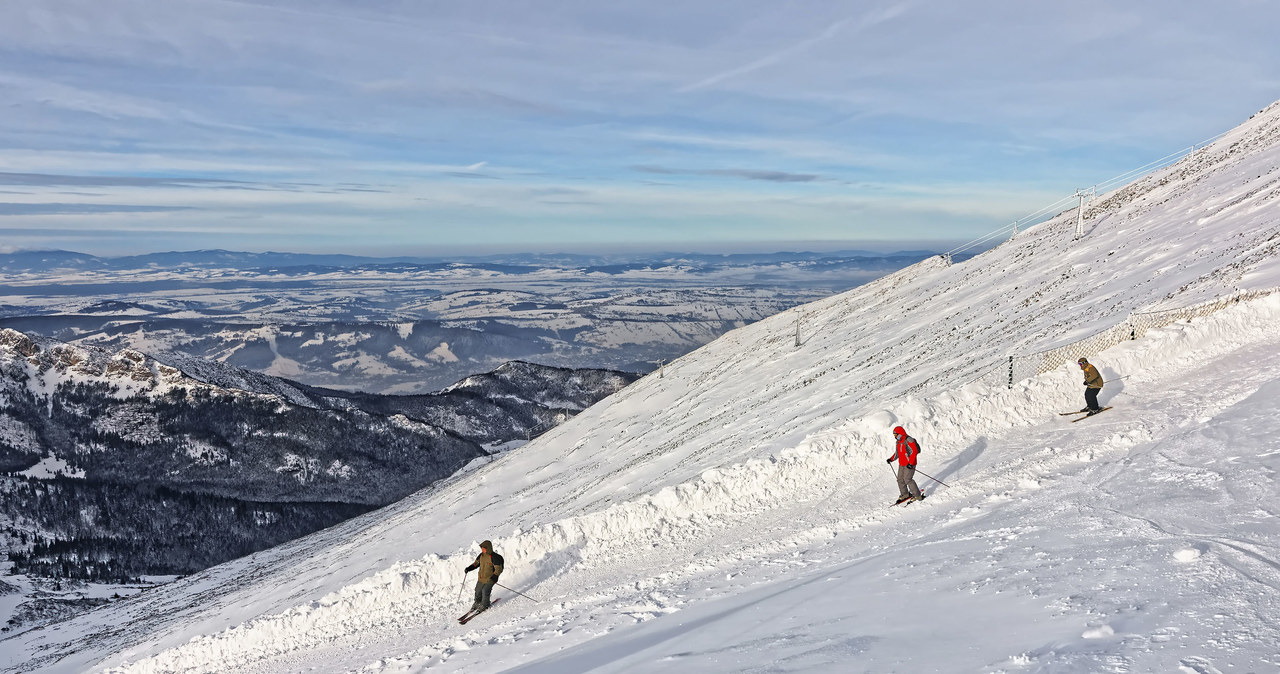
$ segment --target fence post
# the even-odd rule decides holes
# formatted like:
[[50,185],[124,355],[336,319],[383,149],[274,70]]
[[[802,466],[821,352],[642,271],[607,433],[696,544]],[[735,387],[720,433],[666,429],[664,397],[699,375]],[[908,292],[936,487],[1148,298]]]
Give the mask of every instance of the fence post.
[[1014,356],[1010,355],[1009,360],[1008,388],[1011,390],[1014,382]]

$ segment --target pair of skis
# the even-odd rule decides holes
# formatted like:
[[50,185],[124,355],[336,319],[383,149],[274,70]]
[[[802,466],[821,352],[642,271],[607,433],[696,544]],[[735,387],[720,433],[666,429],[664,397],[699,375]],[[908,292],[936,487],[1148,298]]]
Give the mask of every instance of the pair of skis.
[[[470,610],[458,619],[459,624],[464,625],[471,620],[487,609],[480,608],[482,609],[474,609]],[[497,603],[500,599],[493,599],[490,603],[490,607]]]
[[1087,410],[1059,413],[1060,415],[1065,416],[1080,414],[1084,414],[1085,415],[1070,421],[1074,423],[1108,410],[1112,409],[1112,406],[1108,406],[1091,413]]
[[924,501],[924,495],[922,491],[922,495],[919,499],[914,497],[895,502],[889,507],[895,507],[899,505],[904,505],[909,504],[913,502],[920,501]]

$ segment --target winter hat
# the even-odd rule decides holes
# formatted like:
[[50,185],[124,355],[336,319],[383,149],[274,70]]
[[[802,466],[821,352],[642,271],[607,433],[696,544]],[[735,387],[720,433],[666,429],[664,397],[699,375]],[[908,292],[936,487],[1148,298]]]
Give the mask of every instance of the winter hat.
[[1088,364],[1087,358],[1081,356],[1078,360],[1078,364]]
[[490,540],[485,540],[480,543],[480,548],[487,550],[492,551],[492,544]]
[[904,428],[900,426],[896,426],[893,430],[894,435],[898,435],[907,436],[906,432]]

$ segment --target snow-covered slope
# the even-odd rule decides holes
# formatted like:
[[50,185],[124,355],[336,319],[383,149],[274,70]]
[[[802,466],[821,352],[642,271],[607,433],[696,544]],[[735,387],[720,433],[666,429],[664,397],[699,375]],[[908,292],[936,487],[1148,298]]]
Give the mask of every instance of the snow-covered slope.
[[[1080,372],[1064,367],[1007,388],[976,381],[1009,358],[1078,339],[1121,322],[1133,311],[1188,305],[1238,290],[1280,287],[1280,105],[1273,105],[1207,149],[1093,204],[1078,241],[1071,211],[961,265],[930,260],[861,288],[737,330],[646,377],[534,442],[388,508],[274,550],[210,570],[51,628],[0,642],[8,666],[24,670],[161,672],[432,671],[1052,671],[1263,671],[1277,667],[1273,643],[1280,642],[1280,525],[1275,506],[1280,436],[1280,300],[1274,295],[1159,330],[1091,357],[1111,382],[1101,398],[1116,409],[1074,425],[1056,413],[1081,406]],[[482,538],[492,538],[508,565],[501,604],[463,628],[452,621],[466,605],[463,571]],[[949,487],[922,478],[929,500],[893,510],[889,428],[905,425],[924,445],[920,468]]]

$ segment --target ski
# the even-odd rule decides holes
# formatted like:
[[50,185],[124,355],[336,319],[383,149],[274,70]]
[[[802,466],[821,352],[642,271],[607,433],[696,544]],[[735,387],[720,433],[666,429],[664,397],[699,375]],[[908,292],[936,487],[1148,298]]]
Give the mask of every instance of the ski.
[[1071,423],[1074,423],[1084,419],[1098,414],[1107,410],[1112,409],[1109,405],[1108,407],[1104,407],[1097,411],[1087,414],[1086,416],[1071,420]]
[[901,501],[896,502],[888,507],[895,507],[901,505],[909,504],[916,501],[923,501],[924,499],[923,494],[920,498],[916,498],[912,497]]
[[1078,414],[1082,414],[1087,413],[1087,410],[1079,410],[1081,411],[1063,412],[1059,413],[1059,415],[1066,416]]
[[[488,609],[481,609],[479,610],[472,610],[457,619],[459,623],[464,625],[481,613]],[[490,608],[500,600],[498,599],[493,599],[490,604]]]

